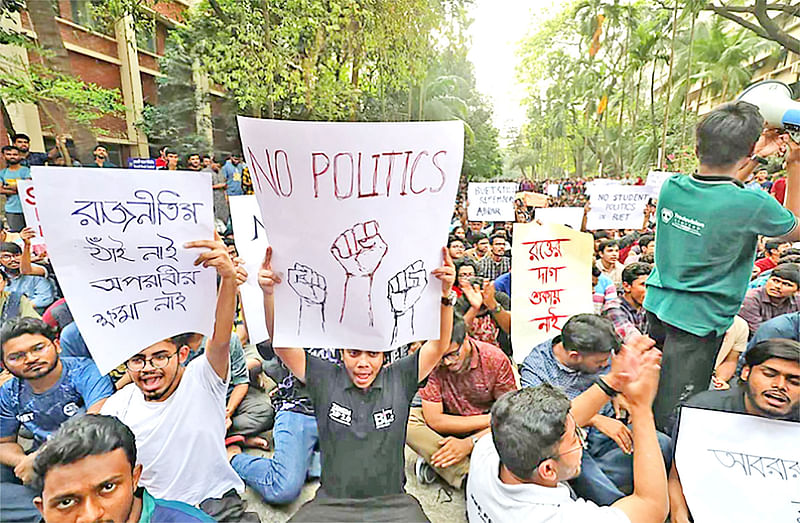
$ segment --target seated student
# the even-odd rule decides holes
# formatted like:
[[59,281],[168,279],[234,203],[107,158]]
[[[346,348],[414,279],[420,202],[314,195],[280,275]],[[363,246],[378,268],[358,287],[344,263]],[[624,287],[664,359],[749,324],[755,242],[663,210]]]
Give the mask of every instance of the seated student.
[[489,237],[482,233],[477,233],[472,238],[471,242],[474,247],[470,248],[465,251],[465,257],[471,258],[473,261],[478,262],[485,257],[490,255],[491,251]]
[[[0,358],[2,366],[15,376],[0,387],[0,496],[3,521],[24,520],[36,515],[31,502],[35,493],[26,487],[31,482],[33,461],[41,445],[68,418],[86,412],[97,412],[114,390],[109,378],[101,376],[91,359],[59,357],[60,349],[54,330],[41,320],[34,318],[20,318],[5,323],[0,330]],[[33,444],[27,453],[17,441],[21,426],[33,434]]]
[[773,269],[778,265],[778,261],[785,251],[791,247],[791,243],[778,240],[770,240],[765,243],[764,248],[764,257],[755,262],[755,266],[759,268],[759,273]]
[[187,248],[206,248],[198,257],[195,264],[215,268],[220,279],[215,318],[214,333],[203,354],[184,367],[190,351],[189,344],[195,333],[180,334],[153,344],[127,360],[127,373],[133,383],[125,386],[108,399],[101,412],[118,418],[130,428],[136,436],[139,462],[143,467],[141,482],[155,497],[177,500],[197,506],[213,517],[235,522],[243,517],[244,506],[238,494],[245,489],[242,481],[228,463],[224,440],[226,415],[225,399],[230,379],[229,349],[235,308],[236,276],[234,265],[222,241],[201,240],[187,243]]
[[52,282],[45,277],[41,276],[22,274],[20,270],[20,261],[22,254],[21,248],[16,243],[5,242],[0,245],[0,263],[3,271],[7,273],[10,278],[10,282],[7,286],[7,290],[18,292],[26,295],[39,313],[43,313],[46,308],[55,301],[56,295]]
[[459,238],[455,236],[450,236],[448,239],[448,249],[449,253],[455,264],[458,264],[465,255],[465,251],[466,251],[463,239]]
[[500,231],[493,233],[490,239],[490,251],[488,255],[483,257],[478,263],[478,275],[486,279],[493,280],[499,276],[510,271],[511,267],[511,261],[510,257],[505,256],[506,250],[506,241],[504,235]]
[[730,379],[734,376],[740,355],[745,351],[748,343],[749,329],[745,320],[738,316],[736,316],[732,325],[726,333],[716,359],[714,374],[712,376],[712,388],[719,390],[728,388]]
[[800,297],[797,293],[800,283],[800,268],[795,264],[783,264],[774,268],[764,287],[749,290],[745,297],[738,315],[748,322],[751,336],[755,334],[759,326],[764,322],[780,315],[800,310]]
[[621,276],[624,265],[619,262],[619,243],[615,240],[602,240],[598,247],[599,256],[594,265],[617,286],[621,284]]
[[512,353],[510,334],[511,325],[510,300],[509,296],[501,292],[497,292],[494,285],[491,281],[476,279],[467,279],[465,273],[466,267],[463,262],[459,267],[459,287],[461,291],[461,295],[456,302],[455,309],[456,313],[462,316],[469,332],[475,339],[495,345],[510,357]]
[[[572,317],[564,324],[561,335],[534,348],[521,366],[520,372],[522,387],[530,387],[548,383],[562,390],[571,399],[577,397],[592,386],[609,364],[610,356],[619,350],[621,345],[610,321],[593,314],[580,314]],[[583,455],[581,474],[573,479],[572,485],[578,495],[602,505],[609,505],[624,496],[622,489],[630,485],[633,478],[633,453],[632,436],[629,427],[615,417],[615,408],[607,402],[600,411],[589,420],[588,444],[587,451]],[[658,441],[666,462],[670,457],[670,437],[658,432]],[[630,341],[635,343],[641,336]]]
[[655,236],[651,234],[643,234],[638,240],[638,248],[635,254],[630,254],[624,258],[624,264],[627,266],[641,261],[641,256],[652,255],[655,251]]
[[623,340],[627,340],[631,337],[640,335],[646,331],[646,315],[642,306],[646,293],[645,282],[652,269],[651,265],[637,262],[626,266],[622,273],[622,286],[623,294],[621,299],[609,302],[604,305],[603,316],[611,320],[618,334]]
[[[666,470],[660,450],[651,407],[657,388],[660,354],[657,350],[647,350],[641,355],[637,349],[626,347],[612,359],[611,372],[595,385],[570,402],[564,393],[547,384],[508,393],[497,401],[491,410],[491,436],[482,437],[473,451],[467,489],[467,508],[469,522],[505,521],[532,522],[570,522],[663,523],[667,515]],[[601,406],[607,402],[612,388],[620,391],[627,401],[633,421],[634,469],[633,494],[618,500],[611,506],[599,506],[591,501],[573,498],[565,482],[581,473],[581,460],[586,441],[581,425],[587,424]],[[634,362],[629,371],[620,371],[627,364],[619,360]]]
[[5,289],[10,282],[10,278],[4,271],[0,270],[0,326],[11,320],[22,317],[40,318],[29,299],[24,295],[18,292],[12,292]]
[[[745,366],[742,372],[742,383],[727,390],[702,392],[688,399],[683,405],[727,412],[747,414],[781,420],[800,421],[800,341],[776,338],[762,341],[747,352]],[[678,471],[673,462],[669,477],[670,518],[673,523],[687,523],[692,521],[684,495]],[[734,497],[736,493],[728,493]]]
[[596,265],[592,265],[592,272],[593,300],[593,306],[595,314],[601,314],[604,309],[610,304],[618,302],[618,298],[617,289],[612,280],[607,276],[601,273],[601,271]]
[[503,352],[493,345],[475,340],[466,335],[466,326],[460,318],[455,318],[452,339],[456,346],[444,354],[440,365],[429,375],[427,385],[418,392],[423,406],[411,410],[407,434],[407,444],[420,456],[417,467],[417,474],[422,483],[431,483],[435,478],[433,471],[455,488],[460,488],[469,468],[469,456],[477,439],[489,431],[489,411],[494,402],[505,393],[517,389],[511,362]]
[[213,518],[193,506],[180,502],[154,498],[144,487],[138,486],[143,466],[136,464],[137,449],[134,436],[130,429],[114,417],[91,414],[68,420],[48,441],[34,460],[35,484],[40,495],[33,500],[46,523],[98,521],[153,523],[171,523],[214,522]]
[[[337,365],[309,354],[300,348],[274,348],[275,352],[296,378],[305,384],[314,406],[323,463],[320,488],[315,499],[303,506],[291,521],[427,521],[419,502],[404,491],[404,445],[411,401],[419,385],[438,364],[444,352],[457,346],[451,339],[453,317],[451,291],[456,273],[446,248],[442,248],[446,264],[431,273],[442,281],[442,296],[440,340],[430,341],[415,352],[383,368],[384,353],[350,349],[342,349],[342,365]],[[265,317],[268,331],[273,332],[274,310],[273,290],[282,280],[271,268],[272,249],[268,247],[259,275],[259,282],[264,292]]]

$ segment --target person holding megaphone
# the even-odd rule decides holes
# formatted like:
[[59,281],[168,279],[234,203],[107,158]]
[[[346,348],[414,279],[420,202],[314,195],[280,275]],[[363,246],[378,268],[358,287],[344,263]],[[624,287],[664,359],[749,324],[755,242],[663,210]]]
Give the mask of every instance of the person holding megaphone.
[[[663,184],[658,200],[655,257],[655,268],[646,281],[647,291],[643,305],[647,313],[648,334],[663,352],[662,373],[654,408],[658,429],[671,434],[677,405],[691,395],[708,389],[718,349],[744,298],[753,265],[759,235],[794,241],[800,240],[797,217],[800,212],[800,145],[774,128],[764,129],[765,119],[758,106],[742,100],[716,107],[698,123],[696,130],[696,151],[700,164],[697,174],[672,176]],[[742,182],[766,157],[785,153],[787,176],[785,207],[766,192],[746,190]]]

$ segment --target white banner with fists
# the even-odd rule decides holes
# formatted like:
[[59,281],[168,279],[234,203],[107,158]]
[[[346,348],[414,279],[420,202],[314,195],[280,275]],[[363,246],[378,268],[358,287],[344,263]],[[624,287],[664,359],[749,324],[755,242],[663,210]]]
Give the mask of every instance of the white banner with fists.
[[285,283],[275,287],[275,323],[272,343],[279,347],[341,347],[385,351],[412,341],[438,338],[441,288],[431,284],[431,271],[442,265],[442,255],[460,176],[463,153],[463,126],[462,122],[360,123],[294,122],[238,118],[244,154],[273,251],[272,269]]

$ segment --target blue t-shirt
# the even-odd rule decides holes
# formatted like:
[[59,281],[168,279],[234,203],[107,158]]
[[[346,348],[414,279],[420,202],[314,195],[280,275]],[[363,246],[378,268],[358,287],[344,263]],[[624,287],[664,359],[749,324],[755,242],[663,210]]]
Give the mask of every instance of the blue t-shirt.
[[62,374],[57,383],[48,390],[40,394],[35,394],[26,380],[21,380],[15,377],[0,386],[0,437],[7,437],[16,435],[21,424],[32,432],[34,439],[34,449],[42,444],[52,432],[56,431],[64,421],[75,415],[85,413],[88,407],[114,394],[114,388],[110,379],[106,376],[101,375],[93,361],[89,359],[62,357]]
[[222,166],[222,173],[226,176],[227,194],[231,196],[244,194],[242,186],[242,173],[244,168],[244,164],[240,162],[239,164],[235,165],[229,160]]
[[[15,171],[10,171],[7,167],[0,172],[0,181],[2,181],[3,185],[16,187],[16,181],[20,179],[31,179],[29,167],[23,166]],[[11,213],[23,213],[20,199],[18,194],[13,195],[6,195],[6,200],[5,211]]]
[[139,523],[184,523],[199,522],[203,523],[216,521],[198,508],[183,502],[159,499],[152,496],[143,488],[136,495],[141,494],[142,500],[142,511],[139,519]]

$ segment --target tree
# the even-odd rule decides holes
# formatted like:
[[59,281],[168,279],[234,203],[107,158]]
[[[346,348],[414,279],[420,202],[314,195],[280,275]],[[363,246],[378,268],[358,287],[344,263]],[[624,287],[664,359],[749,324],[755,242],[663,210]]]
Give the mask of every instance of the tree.
[[[744,5],[733,4],[729,2],[722,2],[719,6],[713,1],[705,5],[704,9],[711,12],[752,32],[762,39],[774,41],[786,49],[800,55],[800,41],[787,32],[785,28],[800,19],[800,2],[790,2],[782,3],[776,2],[770,3],[766,0],[754,0],[752,3],[748,2]],[[776,16],[770,16],[770,13],[777,13]]]

